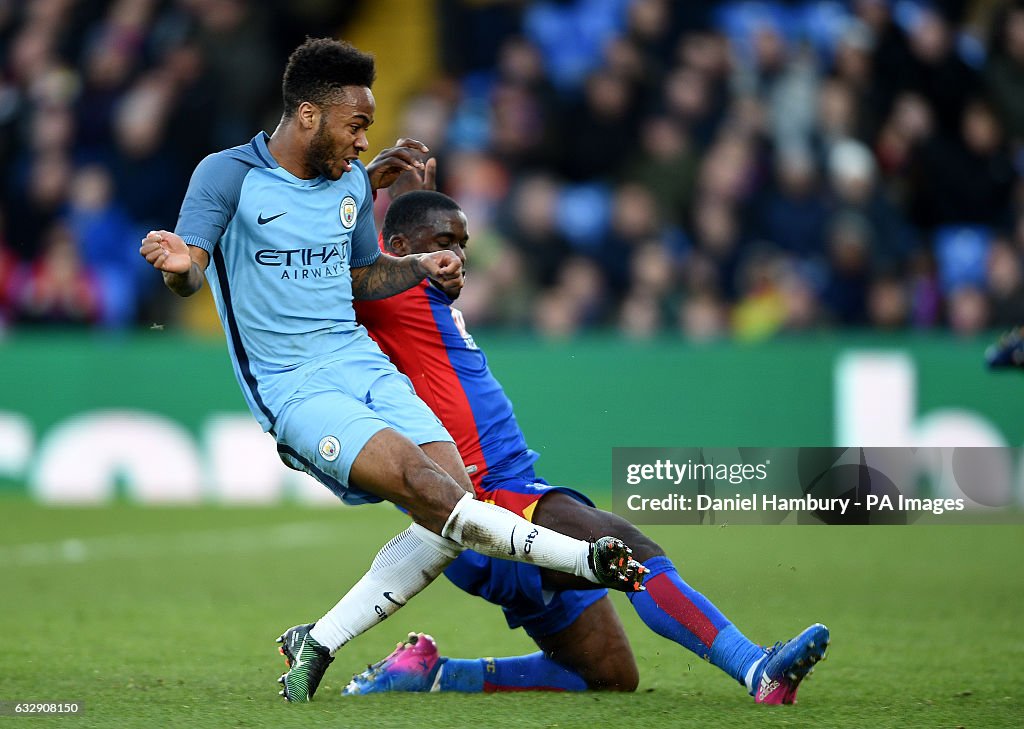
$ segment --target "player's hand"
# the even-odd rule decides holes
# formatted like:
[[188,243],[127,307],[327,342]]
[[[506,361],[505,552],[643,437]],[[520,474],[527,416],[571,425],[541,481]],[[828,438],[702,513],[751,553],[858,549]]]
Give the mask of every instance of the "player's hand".
[[[395,146],[381,151],[366,167],[372,189],[377,190],[391,186],[402,173],[409,171],[418,171],[424,175],[427,164],[423,159],[429,151],[427,146],[421,142],[407,138],[402,138],[397,141]],[[433,175],[431,171],[431,184],[433,184]]]
[[428,277],[435,282],[452,298],[457,298],[464,284],[465,278],[465,271],[459,257],[450,251],[436,251],[429,253],[421,254],[420,262],[426,271]]
[[177,234],[164,230],[151,231],[142,240],[139,252],[155,269],[165,272],[179,274],[188,274],[191,268],[192,261],[187,244]]
[[391,201],[410,191],[427,190],[432,191],[436,190],[436,158],[429,158],[424,161],[423,170],[417,169],[408,170],[400,174],[388,189]]

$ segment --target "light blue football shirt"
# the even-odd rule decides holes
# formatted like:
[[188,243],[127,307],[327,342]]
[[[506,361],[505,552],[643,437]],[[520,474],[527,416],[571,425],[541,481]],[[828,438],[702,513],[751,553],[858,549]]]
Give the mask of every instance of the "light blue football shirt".
[[358,162],[338,180],[297,178],[277,164],[267,148],[268,136],[262,132],[245,144],[207,156],[194,170],[175,231],[188,244],[206,250],[212,258],[206,274],[226,336],[235,374],[252,412],[264,429],[271,432],[284,404],[312,372],[335,362],[350,362],[352,377],[363,379],[366,370],[391,369],[391,364],[355,319],[350,268],[372,264],[380,254],[373,217],[371,189],[366,169]]

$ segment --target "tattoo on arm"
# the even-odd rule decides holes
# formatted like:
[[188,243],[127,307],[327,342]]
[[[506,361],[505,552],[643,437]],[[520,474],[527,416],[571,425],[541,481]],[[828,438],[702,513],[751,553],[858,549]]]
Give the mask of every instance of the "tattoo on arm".
[[418,255],[395,257],[388,255],[380,255],[372,265],[352,269],[353,294],[356,299],[370,300],[386,298],[402,292],[414,286],[428,276]]
[[184,274],[180,274],[165,272],[163,274],[163,279],[166,286],[177,295],[184,297],[190,296],[198,291],[202,286],[204,276],[202,271],[197,263],[193,261],[188,272]]

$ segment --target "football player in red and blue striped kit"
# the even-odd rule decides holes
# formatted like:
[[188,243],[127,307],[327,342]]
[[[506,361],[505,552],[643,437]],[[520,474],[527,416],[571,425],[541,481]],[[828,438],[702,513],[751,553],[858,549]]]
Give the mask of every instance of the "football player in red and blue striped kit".
[[[717,666],[744,685],[760,703],[793,703],[799,683],[823,657],[830,636],[825,626],[816,623],[790,641],[766,650],[747,639],[708,599],[687,584],[661,548],[624,518],[595,508],[589,498],[569,488],[549,485],[533,471],[538,455],[528,447],[509,400],[447,294],[427,279],[408,291],[384,300],[356,302],[357,317],[453,436],[479,499],[507,508],[536,523],[584,540],[611,533],[633,546],[635,556],[651,570],[642,590],[627,595],[645,625]],[[352,680],[344,693],[359,694],[386,691],[483,691],[636,689],[639,675],[628,640],[604,589],[573,577],[526,564],[485,557],[467,550],[444,573],[460,588],[502,606],[510,627],[522,626],[542,650],[531,655],[493,659],[454,659],[440,656],[431,636],[414,633],[391,654]],[[385,254],[400,256],[438,250],[452,251],[465,260],[468,238],[466,217],[454,200],[432,190],[416,190],[397,197],[387,211],[380,241]]]

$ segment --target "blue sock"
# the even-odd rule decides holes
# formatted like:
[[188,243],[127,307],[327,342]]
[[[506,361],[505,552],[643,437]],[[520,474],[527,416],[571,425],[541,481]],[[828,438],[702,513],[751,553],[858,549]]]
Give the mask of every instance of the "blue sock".
[[709,659],[712,664],[717,666],[741,683],[745,685],[748,691],[752,690],[752,684],[754,676],[751,670],[765,655],[765,650],[747,639],[734,625],[730,624],[720,630],[711,647]]
[[763,649],[750,641],[705,597],[684,582],[671,561],[666,556],[658,556],[643,562],[652,571],[644,583],[646,591],[630,593],[629,597],[637,613],[647,626],[660,635],[678,643],[721,669],[743,684],[749,670],[764,654]]
[[582,691],[588,688],[586,682],[576,673],[546,657],[541,651],[528,655],[516,657],[468,659],[442,658],[443,663],[438,688],[442,691],[468,692],[472,693],[510,691]]

